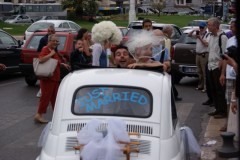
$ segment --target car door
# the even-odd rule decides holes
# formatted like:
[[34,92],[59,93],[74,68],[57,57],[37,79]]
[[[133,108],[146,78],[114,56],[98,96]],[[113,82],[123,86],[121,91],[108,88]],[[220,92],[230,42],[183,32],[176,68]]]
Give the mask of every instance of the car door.
[[0,63],[2,63],[6,65],[7,66],[7,70],[12,70],[20,68],[18,66],[20,62],[20,54],[21,50],[17,47],[19,47],[18,42],[15,38],[4,32],[0,31]]
[[30,18],[29,17],[24,15],[23,17],[22,15],[23,21],[22,23],[30,23]]
[[16,18],[16,23],[24,23],[23,18],[23,16],[21,15],[17,17]]

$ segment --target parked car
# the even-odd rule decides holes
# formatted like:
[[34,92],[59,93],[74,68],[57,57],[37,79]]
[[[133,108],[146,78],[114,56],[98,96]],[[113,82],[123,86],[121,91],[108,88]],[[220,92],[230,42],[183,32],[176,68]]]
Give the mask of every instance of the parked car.
[[79,25],[72,21],[66,20],[40,20],[30,25],[25,32],[24,39],[24,43],[35,31],[39,30],[46,29],[51,25],[54,25],[55,28],[60,28],[71,29],[76,31],[80,30],[81,27]]
[[207,20],[193,20],[189,22],[188,25],[189,26],[199,26],[199,24],[203,22],[207,23]]
[[185,34],[183,34],[176,44],[173,46],[172,59],[172,63],[173,79],[174,83],[179,83],[182,78],[186,76],[191,77],[196,77],[198,76],[197,72],[196,61],[195,62],[196,56],[196,40],[195,38],[189,37]]
[[[130,22],[130,23],[127,28],[129,29],[133,27],[134,26],[138,25],[142,25],[143,21],[144,20],[136,20],[138,21],[134,21]],[[154,21],[152,21],[152,23],[157,23]]]
[[[176,43],[183,33],[179,27],[173,24],[169,24],[171,25],[173,26],[173,33],[171,37],[171,40],[173,46]],[[126,41],[129,39],[127,38],[133,35],[137,33],[135,32],[140,32],[142,28],[142,24],[140,23],[136,24],[135,24],[131,26],[131,27],[126,34],[126,36],[124,38],[125,42]],[[158,23],[153,23],[153,29],[158,29],[162,30],[164,26],[164,25],[168,25],[168,24]]]
[[[41,153],[36,160],[54,160],[61,159],[76,160],[80,159],[79,148],[83,150],[86,144],[78,148],[79,144],[77,138],[77,134],[93,119],[99,119],[100,123],[91,130],[99,135],[97,141],[92,142],[96,144],[103,134],[103,136],[110,134],[107,130],[109,119],[119,119],[125,122],[126,126],[120,133],[129,132],[130,144],[125,144],[121,142],[120,150],[124,152],[118,160],[171,160],[185,160],[185,142],[181,134],[184,129],[180,128],[179,122],[177,116],[175,103],[171,90],[171,75],[151,71],[134,69],[102,68],[89,68],[72,72],[67,75],[61,83],[59,88],[52,120],[44,130],[40,143],[42,147]],[[99,145],[99,150],[102,151],[100,155],[104,154],[106,145]],[[126,152],[123,151],[128,147],[130,149]],[[95,136],[93,132],[90,136]],[[92,148],[87,147],[91,151]]]
[[199,26],[185,26],[187,27],[182,27],[181,29],[184,34],[188,34],[189,33],[193,30],[199,30]]
[[52,16],[48,15],[50,16],[42,16],[34,18],[34,20],[35,22],[41,20],[56,20],[59,18]]
[[[38,57],[39,53],[37,50],[39,43],[40,39],[45,35],[47,34],[47,33],[46,29],[45,31],[40,31],[34,32],[28,40],[27,40],[22,49],[21,58],[21,63],[19,64],[20,68],[21,71],[25,78],[25,82],[29,85],[35,85],[38,79],[34,73],[32,64],[33,62],[33,58],[34,58]],[[58,36],[59,40],[59,44],[57,48],[59,53],[63,55],[68,61],[69,59],[70,53],[73,51],[74,47],[75,40],[77,35],[77,32],[73,32],[68,30],[69,29],[62,29],[58,28],[60,29],[56,29],[56,33],[54,33]],[[62,70],[62,75],[64,75],[64,70]]]
[[8,19],[3,22],[8,23],[16,23],[14,24],[19,23],[32,23],[35,21],[27,15],[14,15],[8,18]]
[[122,34],[122,36],[125,36],[128,30],[126,27],[118,27],[120,30]]
[[20,72],[19,67],[20,60],[21,46],[23,43],[22,41],[18,40],[17,40],[11,35],[4,31],[0,29],[0,63],[2,63],[6,65],[6,70],[0,72],[0,74],[7,74],[11,73]]
[[221,30],[225,32],[226,33],[232,30],[230,30],[230,25],[228,24],[220,24],[220,28],[219,26],[220,30]]

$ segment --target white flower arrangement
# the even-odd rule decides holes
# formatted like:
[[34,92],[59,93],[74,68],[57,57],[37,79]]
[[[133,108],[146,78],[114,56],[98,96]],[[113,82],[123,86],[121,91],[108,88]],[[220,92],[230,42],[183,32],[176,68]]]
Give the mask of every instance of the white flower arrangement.
[[92,29],[92,41],[96,43],[100,43],[102,44],[107,40],[112,43],[117,45],[120,44],[120,43],[122,39],[122,35],[120,30],[116,25],[116,24],[111,21],[102,21],[102,22],[95,24]]

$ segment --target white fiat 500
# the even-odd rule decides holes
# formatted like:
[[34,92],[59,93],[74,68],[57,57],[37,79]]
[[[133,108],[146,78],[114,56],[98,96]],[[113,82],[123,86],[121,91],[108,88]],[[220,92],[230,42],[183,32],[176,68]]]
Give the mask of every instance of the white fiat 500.
[[36,160],[79,160],[81,150],[84,146],[77,147],[79,144],[77,138],[78,133],[93,119],[99,119],[102,123],[98,129],[99,133],[107,128],[107,119],[112,118],[118,118],[125,122],[126,126],[126,130],[129,134],[130,138],[129,147],[129,152],[126,151],[126,145],[122,151],[127,155],[122,157],[122,160],[185,160],[185,149],[179,125],[174,101],[171,92],[171,78],[169,74],[137,69],[96,68],[94,69],[86,69],[75,71],[67,75],[61,83],[58,93],[52,121],[44,135],[41,152]]

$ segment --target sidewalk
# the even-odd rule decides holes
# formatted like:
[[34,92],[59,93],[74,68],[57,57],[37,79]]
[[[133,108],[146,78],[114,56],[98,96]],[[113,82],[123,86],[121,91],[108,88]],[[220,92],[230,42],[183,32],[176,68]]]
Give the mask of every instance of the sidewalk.
[[[221,131],[219,131],[222,126],[224,126],[226,119],[215,119],[211,116],[207,125],[207,127],[204,135],[203,142],[201,148],[202,150],[201,155],[201,159],[204,160],[227,160],[226,158],[222,158],[218,157],[217,149],[221,147],[222,145],[222,139],[220,135]],[[230,160],[237,160],[236,158],[234,159],[233,158]],[[236,143],[236,141],[233,142]]]

